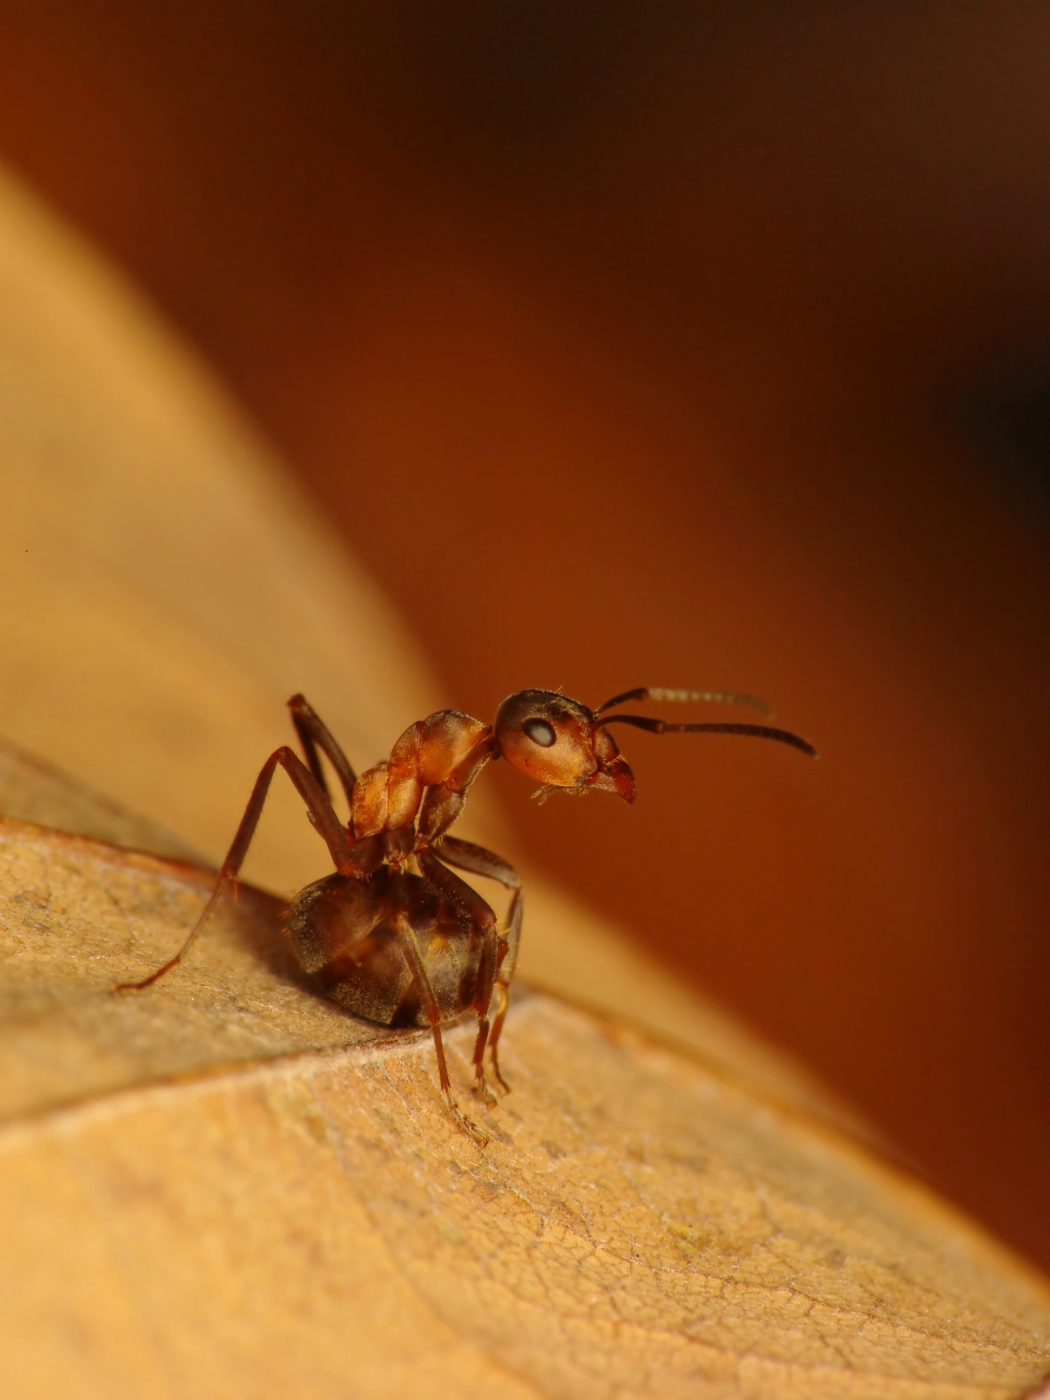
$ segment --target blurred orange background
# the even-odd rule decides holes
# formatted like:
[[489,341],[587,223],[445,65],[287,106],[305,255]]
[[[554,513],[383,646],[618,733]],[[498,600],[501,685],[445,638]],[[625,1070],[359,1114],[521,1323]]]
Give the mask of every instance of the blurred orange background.
[[775,701],[779,720],[819,744],[817,766],[786,749],[728,739],[670,739],[617,730],[639,779],[639,801],[531,804],[515,775],[496,773],[524,851],[554,867],[573,890],[656,940],[653,955],[718,995],[853,1099],[937,1185],[1032,1257],[1050,1265],[1050,1036],[1047,1029],[1048,634],[1050,487],[1050,10],[1037,6],[513,5],[379,3],[167,7],[88,0],[65,12],[0,3],[1,155],[126,268],[227,379],[406,614],[438,673],[448,705],[488,718],[506,692],[557,685],[590,704],[637,684],[747,689]]

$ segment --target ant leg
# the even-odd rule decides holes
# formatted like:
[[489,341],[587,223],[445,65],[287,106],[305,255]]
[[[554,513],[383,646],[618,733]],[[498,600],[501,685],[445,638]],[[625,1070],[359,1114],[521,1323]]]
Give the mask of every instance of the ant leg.
[[488,1016],[479,1014],[477,1031],[472,1058],[475,1076],[475,1092],[490,1106],[498,1103],[498,1096],[488,1086],[485,1079],[484,1064],[484,1053],[489,1036],[490,1024]]
[[505,1094],[510,1092],[510,1087],[503,1077],[499,1065],[498,1047],[509,1002],[509,985],[506,979],[498,977],[494,987],[494,995],[498,1002],[494,1017],[489,1045],[492,1071],[501,1093]]
[[441,1014],[434,991],[420,955],[414,928],[407,914],[402,910],[396,914],[395,926],[421,998],[424,1011],[433,1034],[438,1068],[440,1087],[451,1115],[464,1131],[482,1147],[488,1144],[489,1138],[460,1108],[453,1094],[445,1056],[440,1027]]
[[352,796],[356,775],[340,745],[303,695],[297,693],[287,701],[292,718],[309,770],[327,795],[328,790],[320,759],[322,753],[328,758],[340,781],[348,802],[352,803]]
[[118,984],[115,991],[144,990],[179,964],[199,937],[228,885],[235,882],[256,830],[274,773],[278,765],[283,766],[307,806],[310,820],[325,840],[339,873],[351,874],[349,844],[346,831],[338,821],[327,794],[300,758],[288,747],[282,746],[269,757],[260,772],[209,899],[182,946],[174,956],[141,981]]
[[507,913],[506,953],[500,965],[494,984],[495,1009],[488,1043],[493,1073],[501,1092],[506,1093],[510,1090],[500,1071],[498,1059],[498,1046],[508,1005],[510,984],[516,968],[523,914],[523,893],[519,874],[509,862],[483,847],[452,836],[445,836],[438,846],[438,856],[452,866],[496,880],[512,891]]
[[[474,1049],[475,1092],[489,1103],[495,1100],[486,1083],[483,1057],[486,1043],[490,1043],[488,1013],[500,969],[501,953],[506,956],[508,944],[500,937],[494,912],[481,895],[444,864],[444,840],[438,851],[431,847],[418,853],[420,868],[431,881],[447,894],[466,912],[473,926],[481,932],[483,944],[476,982],[476,991],[473,1007],[478,1017],[478,1033]],[[481,852],[482,848],[450,838],[446,838],[471,853]],[[497,1070],[497,1080],[505,1093],[507,1088]],[[464,854],[462,868],[469,868],[465,862],[468,856]],[[517,876],[508,865],[505,870]],[[499,858],[492,856],[492,861],[499,862]]]
[[512,892],[507,913],[508,934],[506,941],[509,947],[500,970],[509,982],[512,978],[516,964],[523,911],[523,894],[520,875],[509,862],[488,849],[457,837],[446,835],[432,848],[441,860],[447,864],[497,881]]

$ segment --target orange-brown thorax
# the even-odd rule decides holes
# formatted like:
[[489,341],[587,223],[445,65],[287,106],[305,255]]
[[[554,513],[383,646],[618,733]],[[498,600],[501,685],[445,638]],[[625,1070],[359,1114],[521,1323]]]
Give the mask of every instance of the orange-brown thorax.
[[352,835],[357,839],[409,826],[415,822],[425,789],[442,787],[450,793],[464,793],[490,756],[490,726],[457,711],[441,711],[411,725],[395,742],[389,758],[360,774],[354,786],[350,826]]

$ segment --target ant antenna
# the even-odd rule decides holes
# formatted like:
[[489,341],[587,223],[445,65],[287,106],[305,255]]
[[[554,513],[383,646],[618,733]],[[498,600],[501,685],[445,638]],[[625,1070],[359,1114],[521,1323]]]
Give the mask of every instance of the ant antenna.
[[812,757],[817,757],[817,750],[804,739],[790,731],[770,726],[740,723],[671,723],[656,718],[622,714],[605,717],[600,723],[604,726],[616,722],[621,722],[655,734],[676,733],[713,733],[743,735],[781,742],[793,747]]
[[715,691],[700,691],[641,687],[626,691],[606,701],[592,712],[597,716],[612,708],[630,701],[684,703],[708,703],[733,705],[749,708],[768,717],[773,713],[768,704],[758,697],[744,693]]
[[[810,756],[817,757],[817,752],[813,746],[793,732],[772,726],[729,722],[697,722],[675,723],[655,718],[626,714],[613,714],[601,719],[602,725],[621,722],[655,734],[674,733],[714,733],[742,735],[781,742],[796,748]],[[748,707],[768,716],[772,714],[770,707],[758,697],[734,692],[678,690],[642,687],[624,692],[605,702],[593,712],[596,718],[615,706],[634,700],[659,702],[731,704]]]

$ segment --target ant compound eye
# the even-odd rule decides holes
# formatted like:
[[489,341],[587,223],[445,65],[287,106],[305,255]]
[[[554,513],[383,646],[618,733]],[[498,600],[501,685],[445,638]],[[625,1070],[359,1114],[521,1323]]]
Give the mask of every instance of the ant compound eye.
[[530,718],[523,721],[522,728],[523,732],[532,742],[541,747],[546,748],[552,747],[556,741],[556,733],[554,728],[548,721],[538,718]]

